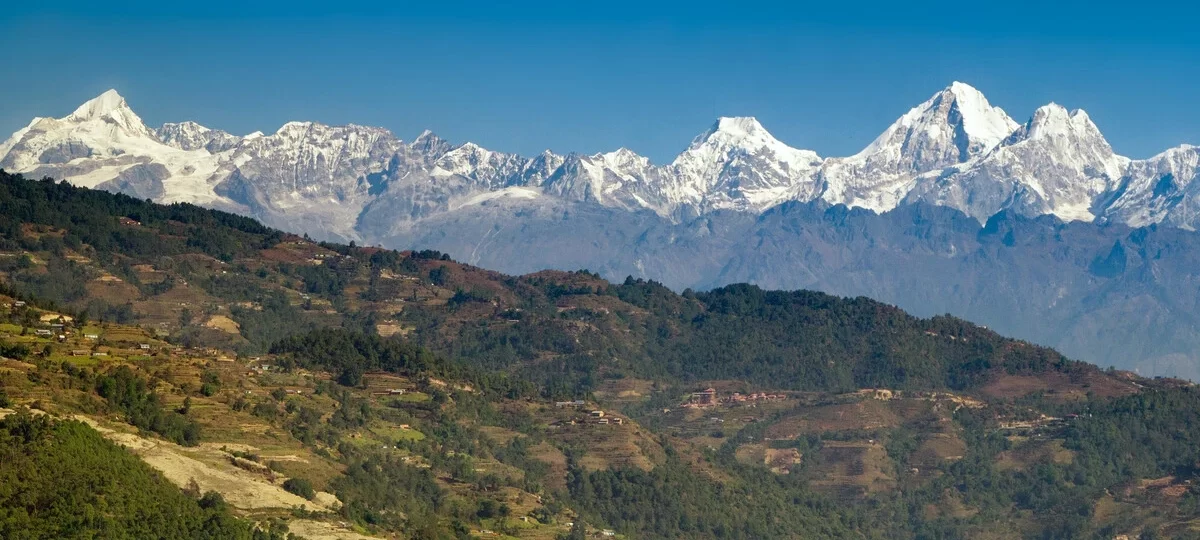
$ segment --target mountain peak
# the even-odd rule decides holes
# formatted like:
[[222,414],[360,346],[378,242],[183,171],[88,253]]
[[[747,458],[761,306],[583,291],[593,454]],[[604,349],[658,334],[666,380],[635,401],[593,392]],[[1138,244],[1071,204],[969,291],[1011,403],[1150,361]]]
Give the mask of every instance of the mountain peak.
[[735,148],[750,149],[757,149],[766,147],[779,148],[787,147],[765,129],[756,117],[719,117],[713,125],[703,133],[693,139],[686,153],[695,151],[701,148],[707,147],[723,153]]
[[1000,108],[992,106],[982,92],[968,84],[954,80],[940,95],[952,97],[954,108],[961,119],[963,129],[968,137],[996,145],[1020,126]]
[[419,134],[409,145],[412,150],[425,156],[425,159],[433,160],[438,158],[454,149],[451,144],[440,137],[430,130],[426,129]]
[[746,117],[719,117],[712,127],[711,132],[715,133],[720,132],[736,136],[745,136],[759,132],[764,132],[766,131],[756,118],[751,115]]
[[648,159],[625,147],[620,147],[617,150],[605,153],[598,154],[593,158],[598,158],[611,168],[618,169],[624,169],[631,166],[638,167],[647,167],[650,165]]
[[160,141],[166,145],[185,150],[207,149],[211,152],[217,152],[227,150],[237,144],[243,139],[223,131],[211,129],[193,121],[184,121],[175,123],[165,123],[155,131]]
[[1069,119],[1070,113],[1065,107],[1055,102],[1051,102],[1038,108],[1034,111],[1033,119],[1035,122],[1040,121],[1044,121],[1062,118]]
[[84,103],[75,110],[69,117],[74,120],[89,120],[99,118],[116,110],[128,107],[124,98],[114,89],[109,89],[98,96]]
[[493,153],[493,152],[473,142],[468,141],[451,150],[451,153],[462,154],[481,157],[481,159],[485,159]]
[[1028,122],[1022,129],[1023,133],[1016,133],[1017,139],[1074,135],[1085,135],[1102,137],[1098,128],[1087,113],[1082,108],[1071,111],[1059,104],[1052,102],[1038,108]]
[[275,135],[281,135],[290,132],[308,130],[316,124],[310,121],[289,121],[280,126],[275,133]]
[[955,81],[902,116],[853,159],[872,161],[887,169],[922,172],[966,161],[996,146],[1020,126],[999,107],[992,106],[980,91],[965,83]]
[[621,147],[616,150],[601,155],[610,155],[615,157],[626,158],[637,156],[637,154],[631,150],[625,147]]
[[961,98],[970,98],[983,97],[982,92],[969,84],[958,81],[953,81],[944,91]]
[[168,122],[163,124],[159,131],[159,132],[172,131],[185,131],[201,133],[205,133],[213,130],[194,121],[183,121],[181,122]]

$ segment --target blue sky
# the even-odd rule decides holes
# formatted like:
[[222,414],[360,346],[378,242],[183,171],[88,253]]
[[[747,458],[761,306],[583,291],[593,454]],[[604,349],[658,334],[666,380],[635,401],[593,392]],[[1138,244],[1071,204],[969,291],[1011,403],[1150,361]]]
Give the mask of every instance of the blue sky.
[[828,156],[848,155],[862,148],[897,117],[956,79],[974,85],[1017,120],[1024,122],[1036,107],[1051,101],[1088,111],[1118,152],[1138,159],[1184,142],[1200,145],[1200,9],[1189,3],[962,2],[910,3],[842,2],[835,4],[584,2],[505,4],[465,1],[453,3],[205,2],[178,7],[147,3],[27,2],[5,8],[0,24],[6,83],[0,89],[0,132],[11,133],[36,116],[61,116],[109,87],[118,89],[149,125],[188,119],[236,133],[270,132],[289,119],[379,125],[409,140],[426,127],[455,142],[472,140],[492,149],[532,154],[544,149],[591,153],[626,146],[660,163],[668,161],[719,116],[753,115],[783,142]]

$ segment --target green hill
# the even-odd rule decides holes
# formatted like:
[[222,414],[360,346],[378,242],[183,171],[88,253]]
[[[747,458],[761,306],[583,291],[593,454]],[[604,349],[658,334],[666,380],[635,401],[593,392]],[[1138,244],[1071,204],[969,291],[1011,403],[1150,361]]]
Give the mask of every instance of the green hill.
[[55,420],[25,411],[0,419],[0,457],[4,464],[0,473],[0,537],[11,539],[64,538],[125,538],[266,539],[282,537],[280,533],[259,529],[233,517],[220,494],[210,491],[197,499],[190,498],[137,458],[80,422]]
[[551,538],[608,529],[631,538],[857,537],[861,538],[1196,537],[1197,394],[1190,383],[1105,370],[948,316],[922,319],[866,298],[845,299],[808,291],[778,292],[742,285],[678,294],[656,283],[630,279],[614,285],[586,271],[507,276],[455,262],[446,254],[319,243],[270,229],[244,218],[186,205],[158,205],[122,196],[0,173],[0,269],[6,306],[0,312],[0,382],[9,400],[60,415],[84,415],[108,427],[107,438],[138,437],[132,451],[184,488],[191,473],[225,494],[234,513],[254,519],[286,520],[294,531],[434,537],[486,536],[485,530],[518,537]]

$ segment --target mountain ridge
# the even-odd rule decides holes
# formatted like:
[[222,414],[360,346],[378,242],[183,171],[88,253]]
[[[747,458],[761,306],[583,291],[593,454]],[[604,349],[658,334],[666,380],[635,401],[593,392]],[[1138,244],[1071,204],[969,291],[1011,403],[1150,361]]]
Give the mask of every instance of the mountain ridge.
[[617,282],[627,276],[660,281],[677,290],[706,289],[741,281],[781,289],[810,288],[841,295],[873,297],[925,316],[949,312],[1099,364],[1200,379],[1199,335],[1200,243],[1192,232],[1200,210],[1200,148],[1184,145],[1144,160],[1128,160],[1115,153],[1087,114],[1047,105],[1019,125],[970,86],[958,83],[912,109],[857,158],[822,157],[783,145],[753,118],[720,119],[690,144],[693,175],[680,175],[674,164],[657,165],[625,148],[608,153],[524,156],[448,142],[427,130],[407,144],[386,129],[293,121],[272,133],[229,138],[198,125],[168,124],[146,137],[101,117],[76,123],[40,118],[4,143],[0,168],[20,162],[35,176],[66,177],[71,183],[167,202],[189,202],[256,218],[270,226],[327,240],[452,253],[469,263],[519,275],[543,269],[589,269]]
[[[1017,123],[973,86],[956,81],[902,116],[860,152],[848,157],[827,157],[780,142],[753,117],[721,117],[668,164],[656,164],[626,148],[590,155],[545,153],[531,157],[489,150],[469,141],[455,146],[426,131],[408,143],[386,129],[355,125],[330,126],[314,122],[288,122],[269,136],[256,132],[242,138],[192,122],[168,123],[157,129],[146,127],[116,90],[107,91],[62,119],[39,118],[0,145],[0,165],[11,172],[52,176],[92,188],[101,185],[138,194],[159,194],[164,201],[192,202],[251,215],[272,224],[291,225],[299,208],[323,216],[309,233],[370,242],[355,226],[367,204],[389,197],[415,197],[408,220],[455,209],[452,199],[472,199],[518,185],[540,196],[587,202],[634,211],[646,209],[675,222],[723,209],[759,213],[784,202],[821,200],[881,212],[918,200],[958,209],[983,223],[993,214],[1009,207],[1031,217],[1048,213],[1067,221],[1104,219],[1138,226],[1158,222],[1193,230],[1200,220],[1187,211],[1172,211],[1188,198],[1153,191],[1164,154],[1188,152],[1186,144],[1145,160],[1131,160],[1115,153],[1086,113],[1052,104],[1038,108],[1025,123]],[[1182,193],[1196,176],[1194,167],[1172,178]],[[329,199],[343,206],[335,220],[323,206]],[[403,186],[390,195],[387,187],[395,182]],[[290,169],[292,183],[277,176]]]

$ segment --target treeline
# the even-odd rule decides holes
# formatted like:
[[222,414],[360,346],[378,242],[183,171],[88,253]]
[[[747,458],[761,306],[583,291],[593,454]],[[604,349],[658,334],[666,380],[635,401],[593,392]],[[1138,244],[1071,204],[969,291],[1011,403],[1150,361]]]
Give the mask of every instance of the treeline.
[[365,458],[352,460],[347,466],[345,474],[332,482],[331,487],[343,504],[342,513],[347,519],[370,526],[386,527],[394,529],[403,527],[412,538],[438,538],[447,537],[446,531],[439,525],[438,512],[444,512],[447,493],[439,486],[430,470],[411,466],[394,457],[382,456],[372,456]]
[[270,353],[285,356],[282,362],[285,367],[290,363],[310,369],[320,369],[336,374],[338,383],[347,386],[360,386],[364,374],[371,371],[383,371],[411,376],[432,376],[470,383],[477,389],[496,395],[512,398],[536,394],[535,384],[499,373],[481,370],[461,362],[452,361],[436,355],[424,348],[403,339],[382,337],[357,331],[337,328],[324,328],[280,340],[271,347]]
[[1148,478],[1176,475],[1187,477],[1200,477],[1200,462],[1197,458],[1197,450],[1200,446],[1200,394],[1194,386],[1146,390],[1137,394],[1110,400],[1097,400],[1091,403],[1083,415],[1072,421],[1064,434],[1064,446],[1078,453],[1068,473],[1076,483],[1101,486],[1109,486],[1129,477]]
[[593,523],[605,523],[633,538],[720,538],[743,539],[774,538],[833,538],[869,536],[863,522],[855,520],[848,508],[840,508],[829,499],[814,495],[798,482],[764,472],[749,478],[718,482],[693,470],[668,448],[668,461],[649,471],[633,468],[586,472],[572,462],[567,481],[572,503]]
[[[653,281],[629,279],[622,284],[604,286],[568,285],[536,277],[522,277],[505,284],[522,299],[520,306],[500,314],[509,324],[453,324],[457,316],[449,309],[409,305],[401,316],[416,329],[413,337],[424,346],[493,370],[507,370],[538,382],[553,395],[584,395],[606,377],[628,376],[678,382],[735,378],[765,388],[843,392],[868,386],[908,390],[968,390],[983,385],[998,372],[1033,374],[1051,372],[1078,374],[1096,368],[1069,360],[1056,351],[1003,337],[950,315],[921,320],[889,305],[864,298],[842,298],[811,291],[767,291],[752,285],[732,285],[701,293],[686,291],[680,295]],[[554,301],[565,296],[614,296],[628,305],[602,311],[587,308],[557,309]]]
[[0,420],[0,516],[0,538],[14,539],[101,538],[160,538],[273,540],[287,538],[286,526],[272,526],[265,530],[234,517],[220,495],[212,492],[195,499],[187,495],[126,450],[106,440],[94,430],[80,422],[54,420],[44,415],[35,416],[25,410]]
[[146,380],[135,373],[127,366],[122,365],[105,374],[97,376],[95,386],[97,394],[106,399],[109,406],[123,414],[129,423],[141,429],[159,434],[165,438],[183,446],[195,446],[200,440],[200,427],[198,423],[184,415],[164,407],[158,395],[149,388]]
[[[14,292],[42,299],[42,306],[73,312],[84,312],[94,317],[121,323],[133,322],[135,315],[129,304],[89,298],[84,284],[97,276],[97,267],[109,272],[148,295],[159,294],[174,285],[172,280],[151,284],[141,283],[131,266],[181,254],[201,253],[226,262],[252,255],[281,241],[284,235],[249,218],[181,203],[161,205],[123,195],[77,187],[48,179],[35,181],[0,171],[0,250],[40,252],[48,255],[45,269],[35,268],[23,257],[0,262]],[[68,250],[87,256],[93,266],[81,264],[67,258]],[[40,227],[53,228],[53,232],[38,232]]]
[[[282,233],[271,229],[250,218],[181,203],[161,205],[123,195],[77,187],[50,179],[33,181],[0,170],[0,249],[21,248],[31,250],[60,251],[64,247],[91,246],[100,255],[115,253],[151,257],[197,251],[228,261],[251,250],[273,245],[282,239]],[[28,237],[21,230],[23,224],[44,225],[65,231],[65,235],[42,235],[38,238]],[[132,220],[124,224],[120,218]]]
[[652,357],[664,358],[667,370],[678,377],[693,374],[700,378],[733,378],[797,389],[839,391],[875,387],[899,389],[967,389],[984,382],[994,369],[1015,373],[1035,373],[1084,369],[1086,365],[1070,361],[1054,350],[1017,342],[948,315],[927,320],[913,317],[898,308],[862,297],[847,299],[811,291],[766,291],[752,285],[738,284],[695,295],[702,309],[697,313],[684,311],[674,317],[672,328],[651,335],[647,345]]

